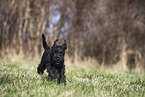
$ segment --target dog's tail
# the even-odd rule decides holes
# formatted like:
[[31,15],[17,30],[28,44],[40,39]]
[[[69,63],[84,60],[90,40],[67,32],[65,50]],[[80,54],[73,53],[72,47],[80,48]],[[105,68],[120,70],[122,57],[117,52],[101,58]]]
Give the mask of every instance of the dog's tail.
[[46,41],[45,36],[46,35],[42,34],[42,39],[43,47],[46,51],[47,50],[51,48],[47,45]]

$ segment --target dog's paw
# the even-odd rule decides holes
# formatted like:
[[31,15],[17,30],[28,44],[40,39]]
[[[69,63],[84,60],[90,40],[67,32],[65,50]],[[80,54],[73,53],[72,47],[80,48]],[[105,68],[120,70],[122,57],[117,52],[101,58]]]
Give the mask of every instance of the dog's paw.
[[42,75],[44,72],[44,71],[39,70],[39,68],[37,68],[37,73]]

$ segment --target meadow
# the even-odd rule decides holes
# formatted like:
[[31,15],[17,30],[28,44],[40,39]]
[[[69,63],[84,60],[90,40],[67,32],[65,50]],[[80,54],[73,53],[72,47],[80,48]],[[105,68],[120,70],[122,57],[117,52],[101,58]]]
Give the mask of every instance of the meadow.
[[124,71],[118,70],[120,71],[114,71],[110,69],[105,69],[98,67],[81,66],[77,66],[72,64],[66,64],[66,72],[67,80],[66,85],[62,84],[58,84],[55,82],[51,82],[47,81],[47,75],[46,70],[43,76],[38,75],[36,71],[39,62],[37,61],[30,61],[32,62],[24,61],[16,61],[0,60],[0,96],[3,97],[10,97],[8,96],[14,97],[18,97],[16,96],[23,97],[46,97],[44,96],[51,97],[58,97],[56,96],[63,97],[100,97],[104,96],[106,97],[111,96],[115,96],[128,97],[126,96],[135,97],[145,97],[145,77],[144,73],[130,72]]

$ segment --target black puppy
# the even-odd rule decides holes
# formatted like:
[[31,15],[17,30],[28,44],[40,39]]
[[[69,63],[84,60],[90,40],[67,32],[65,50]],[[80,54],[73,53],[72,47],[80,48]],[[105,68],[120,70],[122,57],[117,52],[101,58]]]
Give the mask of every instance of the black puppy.
[[45,39],[45,35],[43,34],[42,33],[42,38],[43,46],[45,50],[42,57],[40,64],[38,66],[37,71],[39,74],[43,74],[45,69],[47,69],[47,71],[49,74],[48,73],[48,78],[49,80],[53,80],[57,79],[59,84],[61,82],[65,83],[66,81],[65,70],[64,59],[65,51],[67,48],[66,40],[63,41],[65,42],[61,45],[56,45],[56,41],[57,43],[58,39],[55,40],[53,46],[50,48],[47,44]]

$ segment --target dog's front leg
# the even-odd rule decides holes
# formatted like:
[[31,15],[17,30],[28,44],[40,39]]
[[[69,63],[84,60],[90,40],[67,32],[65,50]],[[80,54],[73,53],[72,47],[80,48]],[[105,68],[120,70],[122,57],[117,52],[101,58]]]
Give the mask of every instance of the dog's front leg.
[[57,76],[54,74],[53,67],[52,69],[49,63],[47,63],[46,67],[47,69],[47,73],[48,71],[49,75],[52,79],[56,79]]
[[57,77],[53,70],[54,69],[50,69],[49,71],[49,75],[54,79],[58,78]]
[[66,83],[66,79],[65,72],[65,68],[62,68],[60,74],[60,75],[58,79],[58,83],[60,84],[60,82],[65,83]]

